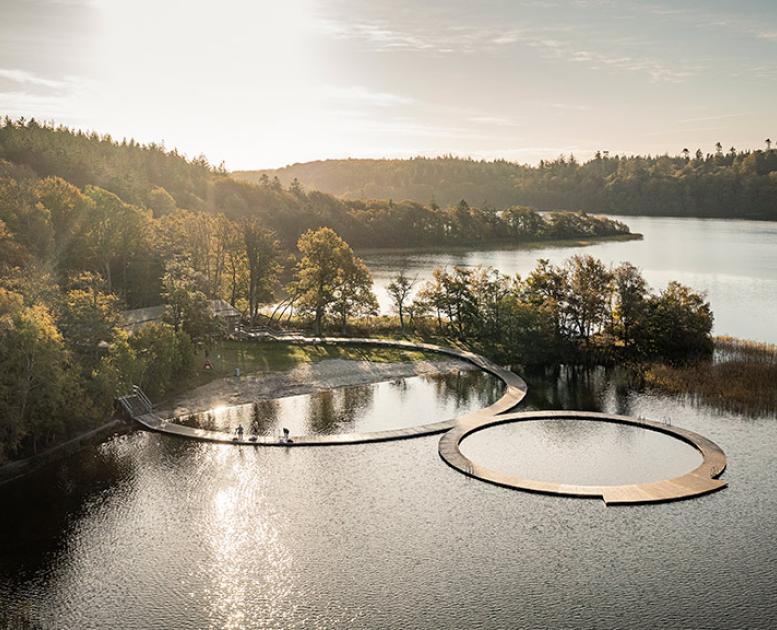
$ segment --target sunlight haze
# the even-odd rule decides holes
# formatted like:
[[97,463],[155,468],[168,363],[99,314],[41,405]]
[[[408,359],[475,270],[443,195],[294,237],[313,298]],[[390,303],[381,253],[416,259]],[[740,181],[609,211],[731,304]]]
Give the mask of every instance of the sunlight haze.
[[223,161],[229,169],[276,167],[295,162],[339,157],[400,157],[451,154],[531,163],[569,153],[586,160],[598,149],[616,153],[678,153],[684,147],[711,152],[716,142],[739,148],[759,147],[774,130],[773,105],[777,90],[777,5],[767,1],[647,2],[603,0],[505,2],[306,0],[279,2],[153,2],[149,0],[4,0],[0,34],[0,113],[41,119],[177,148],[190,157],[204,153],[213,164]]

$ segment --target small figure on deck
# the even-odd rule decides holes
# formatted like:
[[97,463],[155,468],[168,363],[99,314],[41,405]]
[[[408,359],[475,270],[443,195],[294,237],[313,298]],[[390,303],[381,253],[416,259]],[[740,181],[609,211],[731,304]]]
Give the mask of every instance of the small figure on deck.
[[240,439],[242,439],[244,434],[244,429],[242,425],[238,425],[238,426],[235,430],[235,435]]
[[283,428],[283,434],[281,440],[282,443],[291,443],[292,441],[290,438],[290,432],[288,428],[284,427]]

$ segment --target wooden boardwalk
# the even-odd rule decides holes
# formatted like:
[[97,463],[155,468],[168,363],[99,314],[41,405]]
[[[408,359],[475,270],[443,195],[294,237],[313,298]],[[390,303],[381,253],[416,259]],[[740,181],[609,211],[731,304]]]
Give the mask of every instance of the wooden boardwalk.
[[458,418],[404,428],[375,432],[361,432],[338,434],[312,434],[291,436],[291,442],[283,442],[279,436],[250,436],[245,434],[240,438],[230,433],[200,429],[183,425],[162,418],[133,400],[128,400],[124,407],[131,410],[128,414],[147,429],[196,440],[243,445],[281,446],[285,447],[343,445],[405,439],[442,433],[465,419],[487,417],[508,411],[516,406],[526,395],[527,386],[521,377],[472,352],[425,343],[417,343],[401,340],[329,337],[306,337],[294,335],[276,336],[263,334],[254,337],[261,340],[304,345],[362,345],[419,350],[451,356],[471,363],[501,380],[506,388],[501,398],[488,407]]
[[[444,435],[439,442],[438,451],[443,460],[457,470],[469,476],[504,487],[538,493],[577,497],[600,498],[608,505],[664,502],[683,499],[710,493],[726,486],[726,482],[716,478],[724,471],[726,464],[725,454],[715,443],[700,435],[687,430],[654,421],[624,416],[591,412],[559,411],[510,413],[496,417],[466,419]],[[473,462],[461,453],[460,444],[469,434],[500,424],[534,420],[554,420],[559,419],[621,423],[664,433],[690,444],[701,453],[703,460],[698,467],[681,476],[672,479],[638,484],[593,486],[555,483],[533,480],[492,470]]]
[[[453,419],[386,431],[326,435],[316,434],[291,436],[291,442],[285,442],[278,436],[236,436],[230,433],[206,430],[182,425],[162,418],[155,414],[142,392],[118,400],[128,414],[147,429],[185,438],[220,443],[250,446],[275,446],[288,447],[344,445],[404,439],[443,433],[437,449],[441,458],[452,467],[469,476],[498,485],[519,490],[556,495],[601,498],[607,505],[663,502],[699,496],[726,487],[726,482],[717,478],[726,468],[726,456],[716,444],[696,433],[654,421],[592,412],[554,411],[510,413],[526,396],[527,386],[521,377],[472,352],[430,344],[388,339],[327,337],[279,336],[259,334],[248,336],[260,340],[306,345],[363,345],[418,350],[446,355],[467,361],[500,379],[506,387],[503,396],[490,406]],[[703,457],[702,464],[687,474],[668,480],[639,484],[590,486],[536,481],[494,471],[471,461],[460,452],[459,444],[471,433],[499,424],[538,419],[569,419],[621,423],[661,432],[691,444]]]

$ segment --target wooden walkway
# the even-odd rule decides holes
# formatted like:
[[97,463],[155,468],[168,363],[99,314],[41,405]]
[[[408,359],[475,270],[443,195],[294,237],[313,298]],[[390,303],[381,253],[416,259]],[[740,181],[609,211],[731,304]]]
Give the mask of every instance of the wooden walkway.
[[[119,403],[132,418],[148,429],[185,438],[220,443],[250,446],[276,446],[287,447],[343,445],[404,439],[442,433],[438,448],[440,457],[455,469],[469,476],[504,487],[539,493],[579,497],[602,498],[607,505],[618,504],[653,503],[683,499],[706,494],[725,487],[726,482],[717,478],[726,468],[726,456],[718,446],[706,438],[690,431],[653,421],[624,416],[563,410],[538,412],[508,413],[522,401],[528,388],[521,377],[472,352],[428,344],[397,340],[362,338],[283,336],[260,333],[247,336],[258,340],[307,345],[363,345],[418,350],[446,355],[467,361],[500,379],[506,387],[502,397],[490,406],[450,420],[385,431],[328,435],[316,434],[291,436],[291,442],[285,442],[278,436],[236,436],[230,433],[206,430],[182,425],[162,418],[154,413],[149,402],[139,391],[134,395],[119,399]],[[569,419],[621,423],[661,432],[686,442],[696,448],[703,457],[702,464],[687,474],[668,480],[640,484],[589,486],[536,481],[491,470],[468,459],[460,452],[459,444],[470,434],[498,424],[540,419]]]
[[[600,498],[608,505],[621,504],[654,503],[684,499],[709,493],[721,489],[728,484],[717,478],[726,468],[726,458],[724,453],[715,443],[696,433],[658,422],[630,417],[592,412],[560,411],[537,411],[507,414],[496,417],[466,419],[444,435],[439,442],[438,451],[443,460],[457,470],[469,476],[504,487],[538,493],[577,497]],[[703,461],[697,468],[681,476],[667,480],[637,484],[595,486],[553,483],[528,479],[489,469],[470,460],[461,453],[460,444],[469,434],[500,424],[534,420],[552,420],[567,419],[625,424],[664,433],[690,444],[701,453]]]
[[472,352],[423,343],[417,343],[401,340],[389,340],[367,338],[307,337],[295,335],[277,336],[265,334],[251,335],[257,340],[306,345],[362,345],[419,350],[451,356],[471,363],[501,380],[505,385],[505,390],[501,398],[488,407],[458,418],[405,428],[374,432],[335,434],[315,434],[291,436],[291,442],[283,442],[279,436],[250,436],[245,434],[240,438],[230,433],[200,429],[179,424],[156,415],[150,408],[137,403],[132,396],[119,399],[128,414],[147,429],[196,440],[243,445],[281,446],[285,447],[342,445],[405,439],[442,433],[465,419],[490,417],[513,409],[526,395],[527,386],[521,377]]

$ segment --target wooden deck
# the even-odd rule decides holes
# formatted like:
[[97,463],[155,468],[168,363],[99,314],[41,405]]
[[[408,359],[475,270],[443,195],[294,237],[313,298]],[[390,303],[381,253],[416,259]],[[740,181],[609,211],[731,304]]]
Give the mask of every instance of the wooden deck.
[[516,406],[526,395],[527,386],[521,377],[497,365],[481,356],[471,352],[424,343],[417,343],[401,340],[390,340],[363,338],[322,337],[318,338],[293,335],[279,336],[261,334],[253,336],[260,340],[307,345],[325,344],[334,345],[365,345],[419,350],[451,356],[471,363],[501,380],[505,385],[505,390],[501,398],[488,407],[458,418],[385,431],[323,435],[317,434],[291,436],[291,442],[283,442],[279,436],[250,436],[246,434],[239,438],[231,433],[206,430],[182,425],[162,418],[147,409],[141,409],[141,413],[130,413],[134,419],[148,429],[190,439],[248,446],[280,446],[284,447],[342,445],[405,439],[443,433],[465,419],[488,417],[508,411]]
[[[276,336],[266,333],[248,336],[260,340],[297,344],[367,345],[418,350],[446,355],[467,361],[500,379],[506,387],[502,397],[490,406],[453,419],[387,431],[325,435],[317,434],[291,436],[291,442],[283,442],[279,436],[235,436],[230,433],[205,430],[186,426],[159,417],[142,401],[124,401],[123,405],[134,419],[148,429],[184,438],[220,443],[247,446],[270,446],[291,447],[344,445],[405,439],[442,433],[438,448],[439,456],[452,467],[469,476],[501,486],[525,491],[564,496],[601,498],[607,505],[663,502],[694,497],[718,490],[726,486],[726,482],[717,478],[726,468],[726,457],[722,450],[710,440],[690,431],[658,422],[630,417],[590,412],[554,411],[510,413],[526,396],[527,386],[521,377],[472,352],[430,344],[385,339],[325,337],[316,338],[294,335]],[[686,442],[696,448],[703,457],[702,465],[684,475],[664,481],[626,485],[594,486],[554,483],[527,479],[488,469],[466,458],[459,449],[460,442],[474,432],[499,424],[538,419],[569,419],[621,423],[661,432]]]
[[[717,445],[703,436],[687,430],[654,421],[624,416],[590,412],[562,411],[527,412],[506,414],[496,417],[467,419],[445,434],[439,442],[438,451],[443,460],[457,470],[469,476],[504,487],[538,493],[577,497],[602,498],[607,505],[664,502],[694,497],[718,490],[726,486],[726,482],[717,478],[726,468],[726,455]],[[637,484],[593,486],[555,483],[533,480],[492,470],[473,462],[461,453],[460,444],[469,434],[500,424],[534,420],[552,420],[571,419],[576,420],[620,423],[661,432],[690,444],[701,453],[703,460],[698,467],[681,476],[667,480]]]

